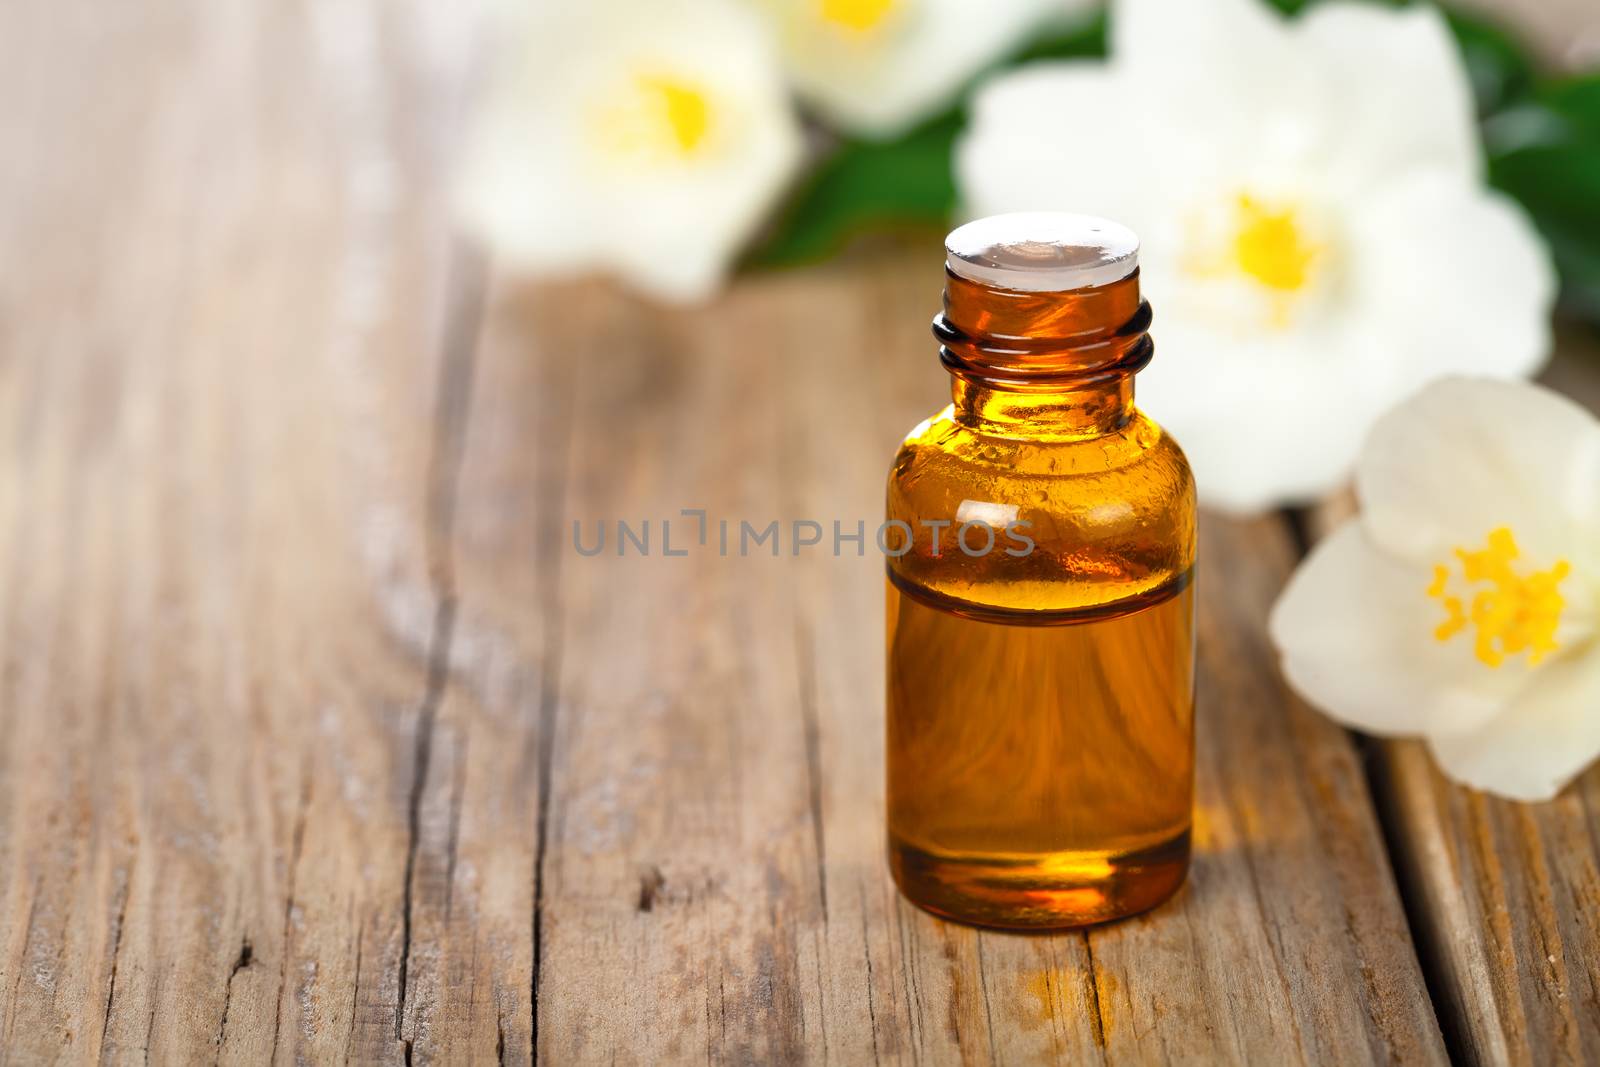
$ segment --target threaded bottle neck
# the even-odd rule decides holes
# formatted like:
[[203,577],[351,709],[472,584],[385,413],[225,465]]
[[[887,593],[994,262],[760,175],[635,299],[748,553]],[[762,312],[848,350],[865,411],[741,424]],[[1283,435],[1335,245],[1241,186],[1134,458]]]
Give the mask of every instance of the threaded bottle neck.
[[964,278],[948,269],[943,313],[934,319],[933,331],[940,344],[941,361],[954,377],[952,393],[959,420],[985,432],[1016,436],[1092,436],[1115,431],[1132,417],[1133,375],[1148,363],[1154,351],[1147,331],[1152,318],[1149,304],[1140,298],[1138,271],[1108,284],[1059,292],[1040,292],[1005,289]]
[[998,385],[1023,385],[1086,380],[1102,376],[1132,374],[1146,366],[1154,351],[1147,333],[1153,313],[1140,297],[1138,271],[1109,284],[1061,292],[1034,292],[1004,289],[967,280],[948,270],[943,313],[935,317],[932,330],[941,344],[941,359],[952,372],[974,380],[991,380]]

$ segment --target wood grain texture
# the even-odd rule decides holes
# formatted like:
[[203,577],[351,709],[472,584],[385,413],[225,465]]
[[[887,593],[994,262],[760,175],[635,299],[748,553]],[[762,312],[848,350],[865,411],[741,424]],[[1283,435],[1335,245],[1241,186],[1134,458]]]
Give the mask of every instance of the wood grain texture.
[[1595,830],[1600,824],[1600,773],[1590,772],[1553,801],[1534,806],[1503,801],[1449,783],[1438,772],[1420,741],[1378,745],[1377,784],[1386,815],[1400,844],[1396,858],[1414,906],[1419,943],[1439,992],[1440,1019],[1463,1062],[1483,1064],[1582,1064],[1600,1061],[1600,848]]
[[[1291,699],[1277,679],[1261,623],[1294,554],[1278,522],[1205,524],[1198,858],[1189,888],[1154,915],[1084,934],[1025,937],[975,931],[935,920],[897,898],[882,859],[882,562],[874,552],[831,554],[832,522],[873,530],[881,515],[884,470],[900,434],[939,405],[947,385],[925,330],[939,288],[938,255],[913,253],[822,273],[751,280],[702,313],[655,312],[605,290],[577,288],[496,300],[480,359],[460,488],[459,640],[494,653],[511,687],[482,686],[485,701],[539,717],[550,801],[540,824],[538,1042],[550,1062],[790,1061],[1075,1062],[1443,1062],[1444,1055],[1354,751],[1344,734]],[[614,524],[602,555],[583,557],[570,542],[573,519],[592,548],[598,521],[652,522],[652,555],[617,554]],[[737,555],[739,523],[782,529],[780,554]],[[517,656],[556,667],[552,690],[515,685]],[[815,520],[827,531],[823,548],[792,555],[792,521]],[[663,556],[661,520],[667,518],[684,557]],[[703,548],[686,508],[706,509],[710,535]],[[720,520],[734,537],[728,558],[719,553]]]
[[[30,151],[6,154],[0,178],[3,457],[0,461],[3,663],[0,688],[0,1050],[5,1062],[397,1062],[430,1032],[424,998],[437,985],[429,879],[442,844],[433,833],[427,737],[448,617],[446,419],[437,416],[439,383],[451,379],[440,335],[458,285],[440,191],[462,75],[445,19],[393,3],[23,5],[0,35],[0,84],[9,135]],[[487,1000],[505,969],[524,1047],[531,1028],[525,958],[487,946],[471,971]],[[452,1015],[452,1027],[474,1026],[492,1056],[496,1015]],[[512,936],[528,957],[527,888]],[[496,937],[492,915],[474,929]]]

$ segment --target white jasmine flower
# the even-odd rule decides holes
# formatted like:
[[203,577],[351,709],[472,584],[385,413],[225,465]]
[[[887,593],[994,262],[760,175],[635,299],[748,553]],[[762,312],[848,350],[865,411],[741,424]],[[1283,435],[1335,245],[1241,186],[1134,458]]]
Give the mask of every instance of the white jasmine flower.
[[757,16],[732,0],[682,0],[667,5],[641,0],[585,0],[580,4],[539,4],[526,14],[487,93],[471,137],[458,198],[462,218],[516,267],[539,275],[611,270],[651,295],[670,300],[698,300],[719,285],[731,261],[787,183],[801,156],[802,140],[766,29]]
[[777,24],[784,61],[799,93],[833,125],[870,137],[889,137],[952,103],[960,88],[984,67],[1024,41],[1047,17],[1086,6],[1082,0],[757,0]]
[[1289,22],[1256,0],[1117,0],[1112,10],[1112,61],[1037,65],[997,79],[979,92],[971,128],[958,150],[958,176],[969,206],[979,213],[1040,209],[1076,210],[1118,219],[1141,234],[1143,286],[1156,310],[1157,359],[1139,379],[1140,402],[1185,445],[1204,502],[1239,512],[1315,498],[1346,478],[1365,430],[1390,405],[1441,373],[1523,378],[1535,372],[1547,356],[1554,273],[1530,223],[1510,201],[1485,188],[1466,75],[1440,14],[1427,5],[1396,9],[1330,1]]
[[1534,385],[1452,377],[1434,384],[1378,421],[1361,451],[1355,474],[1363,512],[1319,544],[1291,580],[1271,614],[1270,629],[1289,681],[1304,696],[1344,724],[1379,735],[1423,735],[1444,772],[1468,785],[1520,800],[1548,799],[1600,753],[1600,421],[1568,399]]

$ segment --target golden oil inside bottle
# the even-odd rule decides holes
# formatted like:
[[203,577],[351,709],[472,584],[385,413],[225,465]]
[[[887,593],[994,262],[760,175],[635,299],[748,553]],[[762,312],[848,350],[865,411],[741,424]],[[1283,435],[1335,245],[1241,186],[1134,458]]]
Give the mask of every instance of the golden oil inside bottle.
[[965,921],[1007,927],[1081,925],[1147,909],[1177,889],[1187,869],[1192,792],[1193,588],[1187,573],[1157,591],[1122,604],[1056,613],[972,608],[892,578],[888,584],[889,651],[888,812],[891,863],[897,879],[924,908]]

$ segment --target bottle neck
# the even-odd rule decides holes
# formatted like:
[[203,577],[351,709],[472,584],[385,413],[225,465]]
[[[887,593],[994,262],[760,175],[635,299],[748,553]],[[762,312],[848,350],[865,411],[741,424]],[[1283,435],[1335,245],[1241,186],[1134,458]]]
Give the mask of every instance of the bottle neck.
[[1132,418],[1134,390],[1131,373],[1117,376],[1113,380],[1075,388],[1046,389],[1020,388],[1011,384],[1001,385],[980,384],[953,371],[952,396],[956,421],[985,434],[1010,437],[1048,437],[1091,438],[1118,431]]
[[1150,360],[1154,348],[1147,334],[1151,316],[1149,306],[1140,298],[1137,272],[1107,285],[1063,292],[1027,292],[995,288],[947,273],[944,313],[934,319],[934,333],[941,343],[940,358],[953,377],[952,394],[957,421],[983,432],[1010,437],[1094,437],[1119,430],[1133,415],[1133,375]]

